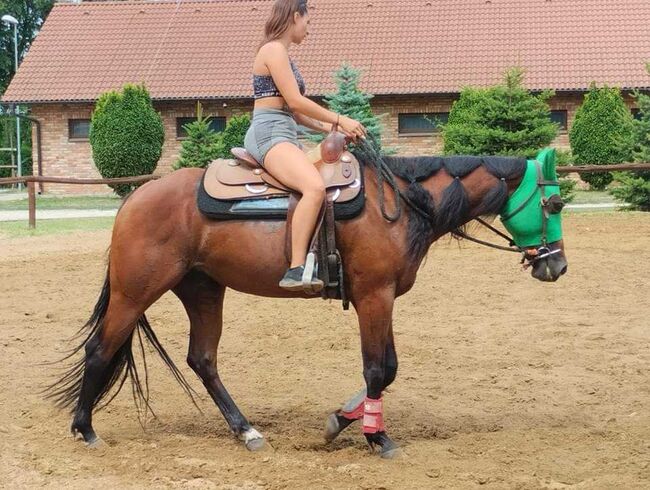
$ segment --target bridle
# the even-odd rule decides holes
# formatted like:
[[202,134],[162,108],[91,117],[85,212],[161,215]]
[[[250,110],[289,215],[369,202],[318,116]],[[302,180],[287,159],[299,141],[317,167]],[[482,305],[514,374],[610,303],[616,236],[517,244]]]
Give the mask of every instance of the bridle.
[[[471,236],[459,228],[451,231],[452,236],[459,237],[495,249],[522,254],[521,264],[526,268],[532,266],[539,261],[561,252],[561,249],[551,250],[547,241],[547,232],[549,215],[561,213],[564,203],[558,193],[545,198],[545,186],[559,186],[559,182],[555,180],[545,180],[540,162],[534,159],[537,174],[536,185],[532,192],[518,205],[516,209],[506,215],[500,214],[503,222],[511,219],[529,206],[535,202],[534,197],[539,192],[541,196],[542,230],[541,237],[541,245],[537,247],[521,247],[516,244],[514,238],[500,231],[481,218],[474,219],[508,242],[508,247],[481,240]],[[401,192],[395,180],[395,175],[380,157],[372,160],[375,164],[377,172],[380,207],[383,217],[392,222],[397,220],[401,215],[400,199],[395,200],[396,208],[394,214],[390,215],[386,212],[383,186],[384,180],[394,192],[400,198],[415,212],[429,223],[434,223],[435,219],[427,210],[423,209]]]

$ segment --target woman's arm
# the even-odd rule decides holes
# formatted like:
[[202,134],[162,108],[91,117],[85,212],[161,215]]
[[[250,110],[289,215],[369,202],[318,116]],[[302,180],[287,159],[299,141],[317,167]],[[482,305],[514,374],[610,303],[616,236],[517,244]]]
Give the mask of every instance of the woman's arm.
[[297,123],[308,128],[325,133],[329,132],[331,128],[331,125],[328,125],[300,113],[294,112],[293,115]]

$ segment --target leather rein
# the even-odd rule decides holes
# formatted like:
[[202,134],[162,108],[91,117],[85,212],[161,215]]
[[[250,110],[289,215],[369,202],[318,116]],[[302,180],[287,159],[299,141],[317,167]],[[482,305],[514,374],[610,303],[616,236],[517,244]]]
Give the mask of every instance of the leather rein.
[[[512,237],[500,231],[481,218],[474,219],[508,242],[508,246],[499,245],[472,237],[459,228],[451,231],[452,236],[463,238],[481,245],[499,250],[518,253],[522,254],[521,264],[526,268],[530,267],[540,260],[560,252],[560,249],[550,250],[546,241],[546,224],[549,212],[560,212],[563,205],[561,201],[542,198],[543,227],[542,236],[542,245],[538,248],[533,247],[523,248],[517,245]],[[374,164],[377,176],[380,207],[383,217],[391,222],[397,221],[401,216],[400,199],[395,200],[395,212],[390,216],[386,211],[383,185],[385,181],[396,195],[403,200],[410,208],[431,224],[435,222],[434,218],[427,210],[423,209],[401,192],[396,182],[394,173],[376,153],[372,151],[374,158],[370,159]],[[559,185],[558,181],[550,181],[543,178],[539,162],[536,162],[538,171],[537,185],[534,192],[513,212],[507,216],[511,218],[523,210],[539,189],[544,197],[543,188],[547,185]],[[366,141],[365,148],[371,148]],[[559,207],[559,211],[555,210]]]

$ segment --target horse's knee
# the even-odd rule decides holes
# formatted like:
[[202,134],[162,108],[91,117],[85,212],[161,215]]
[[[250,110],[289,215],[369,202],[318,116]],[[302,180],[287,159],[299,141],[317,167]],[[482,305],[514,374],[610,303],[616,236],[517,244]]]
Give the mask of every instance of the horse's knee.
[[376,398],[380,395],[383,388],[384,380],[385,376],[385,372],[384,368],[378,365],[373,365],[363,369],[364,378],[367,384],[368,396],[372,398]]
[[203,379],[210,376],[215,374],[215,366],[214,359],[210,356],[200,353],[195,353],[189,352],[187,358],[187,362],[191,369],[198,375]]
[[397,363],[391,364],[387,363],[385,367],[384,378],[384,388],[388,387],[395,380],[398,368]]

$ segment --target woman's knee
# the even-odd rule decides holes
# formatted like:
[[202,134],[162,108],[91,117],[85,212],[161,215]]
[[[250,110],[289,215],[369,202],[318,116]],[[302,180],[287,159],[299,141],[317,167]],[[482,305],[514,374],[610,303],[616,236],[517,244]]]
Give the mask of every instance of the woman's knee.
[[308,197],[320,201],[324,200],[326,190],[325,185],[319,173],[318,177],[313,179],[309,182],[305,184],[302,191],[303,197],[307,196]]

